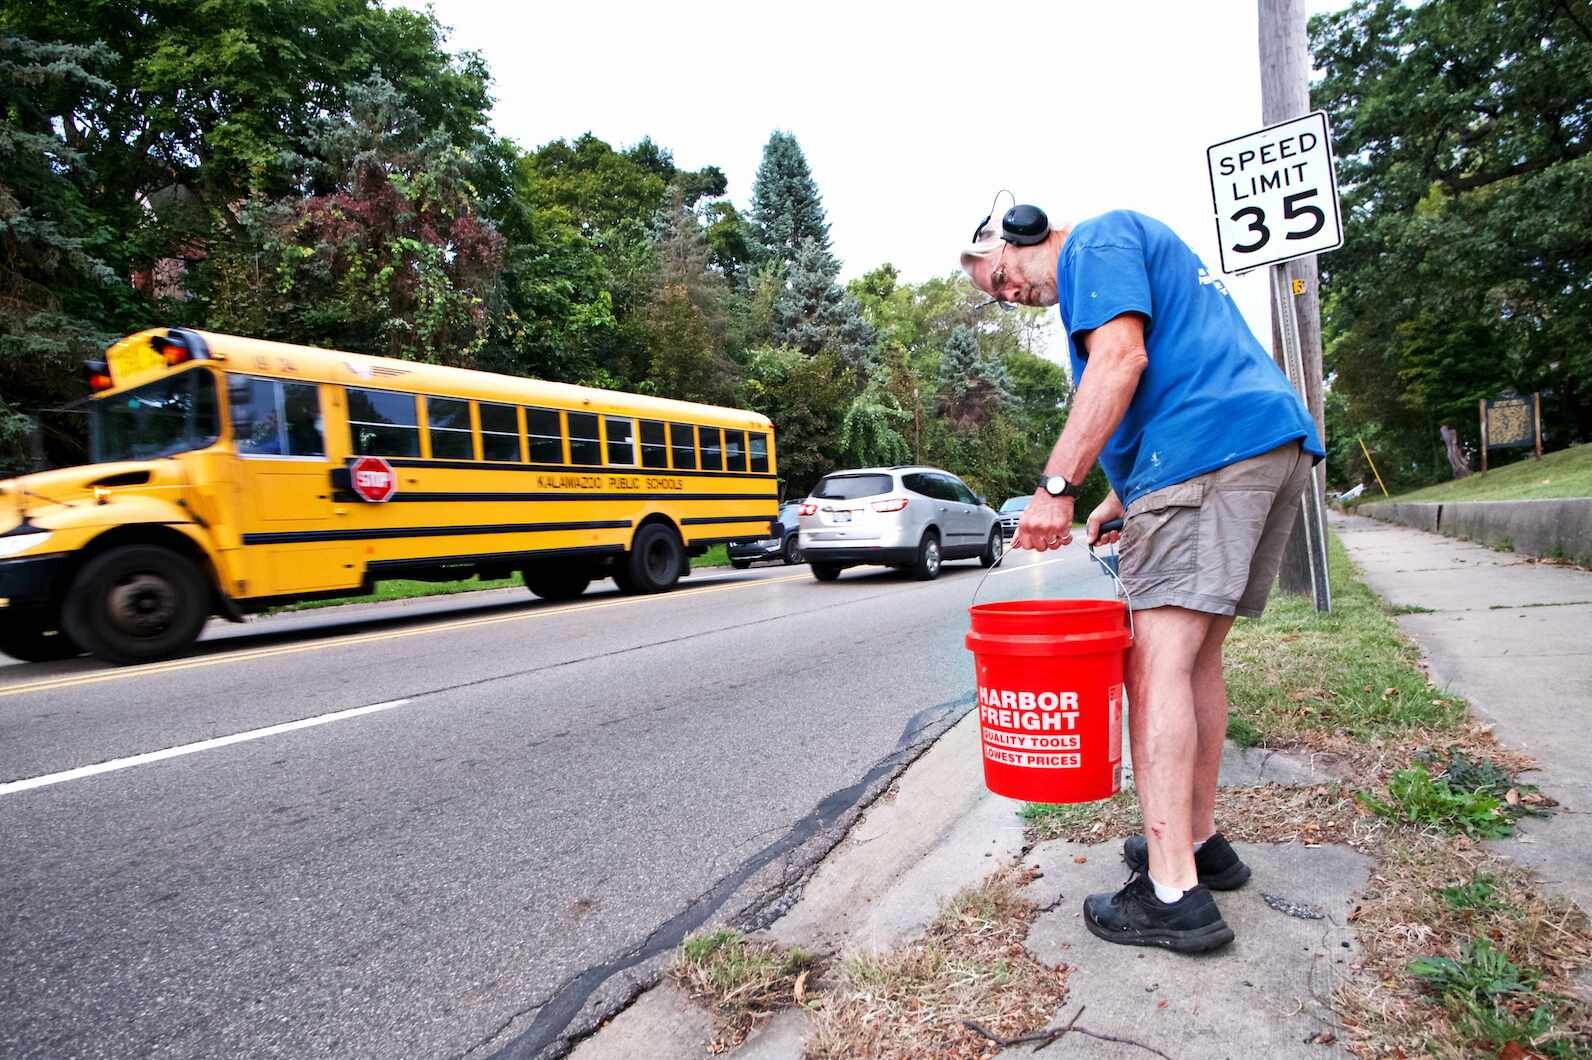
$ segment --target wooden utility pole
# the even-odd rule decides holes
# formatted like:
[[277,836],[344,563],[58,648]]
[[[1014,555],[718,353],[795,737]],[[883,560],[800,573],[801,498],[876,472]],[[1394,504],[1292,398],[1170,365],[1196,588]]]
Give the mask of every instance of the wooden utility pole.
[[[1306,31],[1305,0],[1258,0],[1263,122],[1267,126],[1310,113],[1309,74],[1311,64]],[[1306,402],[1320,437],[1325,440],[1322,355],[1317,259],[1312,255],[1271,267],[1283,272],[1288,297],[1293,300],[1302,362]],[[1325,512],[1325,464],[1318,464],[1312,474],[1317,503],[1301,507],[1281,566],[1280,585],[1285,591],[1322,596],[1326,574],[1322,569],[1313,580],[1310,541],[1325,534],[1324,517],[1313,535],[1307,532],[1305,511]],[[1272,320],[1274,358],[1287,370],[1283,348],[1282,324],[1274,297]]]

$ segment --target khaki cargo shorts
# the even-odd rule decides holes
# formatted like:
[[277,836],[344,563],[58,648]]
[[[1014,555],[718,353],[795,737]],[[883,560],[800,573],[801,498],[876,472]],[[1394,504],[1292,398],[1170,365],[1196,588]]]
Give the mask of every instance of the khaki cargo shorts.
[[1135,611],[1170,605],[1225,616],[1258,617],[1263,611],[1294,524],[1298,498],[1311,479],[1312,458],[1298,442],[1289,442],[1272,451],[1143,495],[1127,507],[1120,543],[1120,577]]

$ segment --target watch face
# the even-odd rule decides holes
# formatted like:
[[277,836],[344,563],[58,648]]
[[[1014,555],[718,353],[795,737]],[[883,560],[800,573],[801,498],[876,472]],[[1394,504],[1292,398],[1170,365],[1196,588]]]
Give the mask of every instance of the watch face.
[[1054,495],[1059,495],[1067,488],[1067,482],[1065,478],[1058,475],[1047,477],[1045,484],[1046,490]]

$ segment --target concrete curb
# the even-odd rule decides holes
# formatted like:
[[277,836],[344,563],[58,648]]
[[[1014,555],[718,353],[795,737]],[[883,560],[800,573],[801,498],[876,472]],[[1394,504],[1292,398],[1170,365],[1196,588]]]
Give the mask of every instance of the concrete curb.
[[1446,503],[1381,501],[1358,505],[1357,512],[1375,519],[1524,554],[1568,560],[1583,565],[1592,565],[1592,498],[1534,500],[1450,502]]

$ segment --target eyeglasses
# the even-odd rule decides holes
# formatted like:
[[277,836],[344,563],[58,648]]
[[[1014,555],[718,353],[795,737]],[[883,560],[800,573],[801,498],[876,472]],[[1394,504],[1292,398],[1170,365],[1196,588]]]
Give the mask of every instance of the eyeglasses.
[[[1007,278],[1007,272],[1004,265],[1004,254],[1010,243],[1003,242],[989,276],[990,288],[991,293],[998,291],[1004,286]],[[1015,308],[1012,304],[993,296],[990,300],[975,307],[975,311],[980,311],[992,305],[998,306],[1005,311],[1010,311]]]

